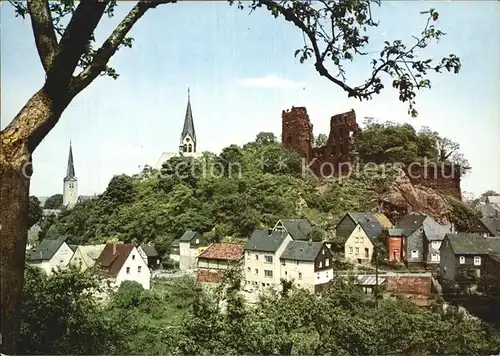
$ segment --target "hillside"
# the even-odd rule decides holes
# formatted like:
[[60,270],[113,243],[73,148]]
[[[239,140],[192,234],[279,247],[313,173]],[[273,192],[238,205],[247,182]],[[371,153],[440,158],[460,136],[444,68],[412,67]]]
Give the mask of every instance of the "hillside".
[[127,242],[153,241],[164,251],[168,250],[172,241],[181,236],[186,229],[195,229],[202,232],[213,241],[246,238],[254,228],[271,228],[279,218],[308,218],[315,227],[314,239],[330,238],[334,226],[347,211],[383,211],[392,221],[410,211],[424,212],[442,222],[457,220],[456,211],[467,217],[476,213],[462,203],[445,196],[430,188],[412,185],[402,171],[381,164],[369,169],[362,169],[359,174],[343,179],[319,180],[303,174],[300,158],[294,153],[285,150],[272,133],[260,133],[255,140],[241,147],[233,145],[224,149],[219,156],[207,152],[199,162],[189,158],[173,158],[161,173],[148,167],[135,176],[118,175],[113,178],[104,193],[96,199],[77,204],[72,210],[65,211],[56,219],[45,219],[42,223],[41,237],[67,236],[70,242],[79,244],[104,242],[112,238]]

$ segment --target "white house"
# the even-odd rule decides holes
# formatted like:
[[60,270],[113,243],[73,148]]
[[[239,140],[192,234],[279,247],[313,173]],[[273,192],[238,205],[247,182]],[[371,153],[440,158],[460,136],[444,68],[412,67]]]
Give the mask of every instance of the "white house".
[[290,235],[284,231],[262,230],[254,230],[251,236],[244,244],[245,255],[244,262],[244,271],[246,283],[260,289],[267,287],[280,285],[281,271],[280,258],[286,246],[292,239]]
[[74,253],[71,247],[65,242],[65,238],[61,237],[60,239],[54,240],[45,239],[37,246],[26,251],[26,256],[28,264],[41,268],[49,275],[51,274],[54,269],[61,269],[66,268]]
[[318,291],[326,284],[333,279],[333,257],[330,251],[323,242],[295,241],[291,241],[287,245],[280,257],[281,272],[280,277],[286,280],[292,280],[297,287],[307,289],[314,293]]
[[200,233],[191,230],[187,230],[179,240],[179,270],[191,270],[196,268],[197,258],[202,251],[209,245],[203,238]]
[[115,244],[107,243],[98,258],[96,263],[102,270],[115,287],[119,287],[122,282],[127,280],[139,282],[145,290],[150,290],[150,285],[151,273],[146,263],[135,246],[131,244]]
[[96,261],[102,252],[106,244],[100,244],[98,245],[82,245],[77,247],[74,254],[69,262],[69,264],[79,267],[82,271],[94,266]]

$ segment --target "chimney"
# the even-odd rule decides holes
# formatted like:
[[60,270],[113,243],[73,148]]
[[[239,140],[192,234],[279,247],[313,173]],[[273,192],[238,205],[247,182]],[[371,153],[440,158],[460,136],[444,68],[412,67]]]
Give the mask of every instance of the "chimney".
[[117,254],[116,253],[116,247],[117,245],[115,243],[111,246],[113,246],[113,255]]

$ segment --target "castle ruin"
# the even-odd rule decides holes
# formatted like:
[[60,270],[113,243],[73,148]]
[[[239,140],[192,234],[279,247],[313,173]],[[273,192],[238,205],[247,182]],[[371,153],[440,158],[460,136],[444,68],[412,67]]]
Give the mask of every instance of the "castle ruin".
[[[313,172],[320,177],[344,175],[350,170],[355,162],[356,155],[354,149],[354,141],[362,132],[356,120],[356,115],[354,110],[332,116],[330,122],[330,131],[326,145],[319,147],[314,146],[313,125],[310,120],[305,107],[293,107],[282,112],[282,142],[285,148],[296,152],[303,158]],[[417,184],[434,189],[442,193],[451,195],[461,199],[460,178],[460,168],[445,166],[441,168],[416,166],[406,169],[412,184]]]

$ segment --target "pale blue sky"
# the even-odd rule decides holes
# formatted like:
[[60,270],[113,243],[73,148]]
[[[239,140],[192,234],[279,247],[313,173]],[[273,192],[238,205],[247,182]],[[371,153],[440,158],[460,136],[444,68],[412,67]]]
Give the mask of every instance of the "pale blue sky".
[[[438,24],[447,34],[440,43],[429,48],[427,54],[439,57],[452,52],[460,56],[463,66],[460,75],[432,75],[433,89],[418,94],[419,118],[408,118],[406,104],[400,103],[394,90],[389,89],[368,103],[349,99],[338,87],[316,74],[312,63],[301,64],[294,57],[295,49],[302,46],[302,35],[295,27],[261,9],[249,16],[247,11],[240,11],[224,2],[203,2],[199,1],[160,6],[145,15],[131,33],[135,40],[133,49],[121,49],[110,62],[120,74],[118,81],[100,77],[72,102],[58,123],[34,153],[34,174],[31,185],[31,194],[50,195],[62,192],[62,180],[66,170],[69,139],[72,143],[80,194],[101,193],[113,175],[123,173],[134,174],[145,164],[154,165],[162,152],[177,150],[186,106],[187,86],[191,87],[192,104],[199,150],[216,152],[233,143],[241,145],[253,139],[258,132],[269,131],[281,135],[281,111],[292,106],[307,106],[316,133],[328,133],[330,116],[354,108],[360,123],[365,116],[400,122],[410,122],[416,127],[427,126],[460,143],[473,168],[471,174],[463,180],[462,189],[479,194],[488,189],[500,190],[500,104],[499,27],[500,5],[498,1],[439,2],[423,1],[387,1],[374,12],[381,25],[372,33],[370,50],[378,50],[383,41],[402,38],[411,41],[412,33],[419,33],[426,19],[418,12],[433,7],[441,14]],[[5,127],[27,100],[43,84],[44,74],[37,56],[29,20],[15,19],[11,5],[1,2],[1,83],[2,87],[1,128]],[[102,41],[133,4],[120,3],[114,18],[102,20],[96,37]],[[370,70],[368,57],[348,66],[348,81],[359,85]]]

